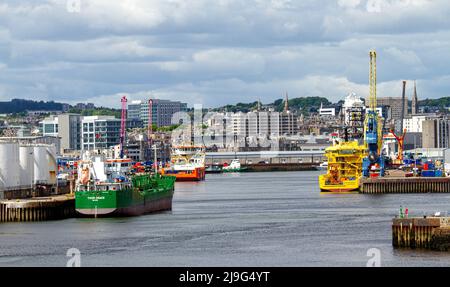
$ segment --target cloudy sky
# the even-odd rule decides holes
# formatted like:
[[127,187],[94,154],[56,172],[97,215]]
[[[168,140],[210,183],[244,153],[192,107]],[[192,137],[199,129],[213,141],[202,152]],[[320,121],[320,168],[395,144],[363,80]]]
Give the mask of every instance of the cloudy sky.
[[50,0],[46,1],[0,0],[0,100],[19,98],[50,100],[72,103],[81,102],[93,102],[98,105],[119,107],[121,94],[127,94],[132,99],[144,99],[150,96],[159,98],[185,101],[191,106],[197,103],[210,108],[229,103],[250,102],[260,99],[265,103],[281,98],[283,93],[288,92],[290,97],[311,96],[324,96],[333,102],[342,99],[352,90],[364,98],[368,91],[368,51],[373,48],[378,52],[378,96],[401,96],[401,79],[409,80],[408,91],[410,97],[413,79],[417,79],[419,98],[436,98],[450,95],[450,1],[446,0],[230,0],[80,0]]

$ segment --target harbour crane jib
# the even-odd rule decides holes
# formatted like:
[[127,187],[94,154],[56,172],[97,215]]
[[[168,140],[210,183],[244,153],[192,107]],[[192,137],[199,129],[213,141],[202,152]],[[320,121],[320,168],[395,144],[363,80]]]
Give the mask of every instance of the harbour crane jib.
[[369,96],[369,108],[366,114],[364,132],[364,141],[367,148],[368,154],[363,160],[363,176],[368,178],[373,167],[379,168],[379,175],[384,177],[385,171],[385,162],[383,156],[381,155],[382,137],[382,121],[377,111],[376,86],[376,52],[372,49],[369,54],[370,58],[369,87],[370,91]]

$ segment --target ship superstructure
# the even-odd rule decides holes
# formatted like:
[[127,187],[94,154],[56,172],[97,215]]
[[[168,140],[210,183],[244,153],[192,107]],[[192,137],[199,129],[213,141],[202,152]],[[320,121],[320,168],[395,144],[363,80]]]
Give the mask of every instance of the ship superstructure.
[[172,147],[171,162],[170,166],[161,169],[161,174],[166,174],[175,176],[177,180],[182,181],[200,181],[205,179],[205,146],[187,145],[182,145]]

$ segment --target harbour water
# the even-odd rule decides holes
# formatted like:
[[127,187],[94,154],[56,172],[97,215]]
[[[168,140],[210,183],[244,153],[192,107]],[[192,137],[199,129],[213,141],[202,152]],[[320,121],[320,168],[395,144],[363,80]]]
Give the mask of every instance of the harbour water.
[[192,183],[188,182],[176,184],[172,211],[130,218],[98,219],[72,219],[32,223],[6,223],[0,225],[0,266],[65,266],[68,259],[65,254],[69,248],[76,248],[81,252],[81,266],[361,266],[365,266],[368,260],[367,251],[374,247],[381,251],[381,266],[450,266],[450,253],[429,251],[405,250],[393,250],[391,235],[391,220],[401,205],[408,208],[411,216],[450,210],[450,194],[402,194],[378,195],[348,194],[325,194],[319,192],[317,182],[318,171],[304,172],[247,173],[235,174],[209,174],[204,182]]

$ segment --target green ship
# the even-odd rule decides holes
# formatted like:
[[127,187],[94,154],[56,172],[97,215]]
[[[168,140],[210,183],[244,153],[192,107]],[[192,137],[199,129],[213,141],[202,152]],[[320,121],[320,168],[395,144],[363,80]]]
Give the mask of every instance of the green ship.
[[75,198],[75,206],[77,213],[83,216],[94,217],[135,216],[160,211],[171,210],[174,190],[175,177],[161,175],[157,173],[152,174],[148,173],[136,174],[130,173],[132,162],[128,159],[116,159],[103,161],[97,159],[96,161],[86,160],[79,163],[79,177],[76,185]]

